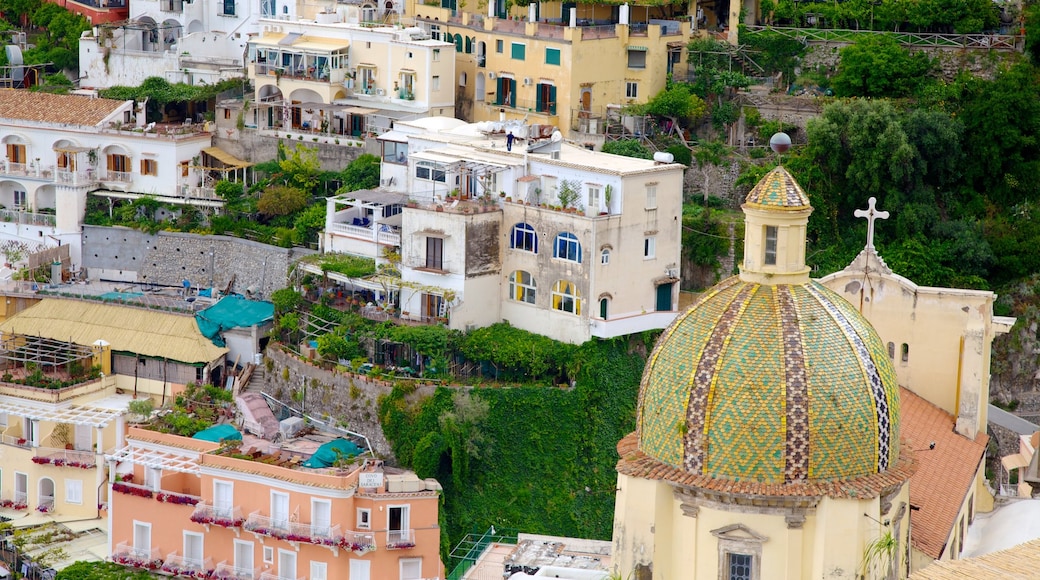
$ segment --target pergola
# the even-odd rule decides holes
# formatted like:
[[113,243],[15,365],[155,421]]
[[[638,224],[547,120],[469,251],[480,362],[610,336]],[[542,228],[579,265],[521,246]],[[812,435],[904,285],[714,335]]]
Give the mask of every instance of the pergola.
[[7,397],[0,397],[0,412],[37,421],[45,421],[78,425],[85,425],[99,429],[103,428],[123,414],[121,410],[95,408],[87,406],[80,406],[58,407],[32,404],[24,400]]
[[59,366],[86,359],[92,358],[93,354],[91,347],[76,344],[70,341],[62,341],[36,336],[12,334],[0,336],[0,366],[5,368],[9,362],[25,364],[32,363],[42,365]]
[[126,462],[138,465],[166,470],[199,475],[200,469],[198,462],[198,453],[190,453],[158,448],[131,441],[128,445],[104,457],[109,461]]

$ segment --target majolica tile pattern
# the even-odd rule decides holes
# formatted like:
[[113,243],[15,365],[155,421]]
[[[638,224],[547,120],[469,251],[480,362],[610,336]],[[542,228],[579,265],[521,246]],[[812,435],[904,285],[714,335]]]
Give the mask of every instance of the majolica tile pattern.
[[761,179],[745,198],[745,203],[751,206],[776,210],[796,211],[810,209],[809,199],[798,183],[782,166],[778,166]]
[[882,342],[868,322],[849,303],[815,281],[800,285],[758,285],[733,277],[719,284],[672,324],[659,341],[645,370],[641,387],[637,428],[639,451],[685,473],[739,481],[780,484],[843,480],[885,471],[899,456],[899,403],[895,373]]

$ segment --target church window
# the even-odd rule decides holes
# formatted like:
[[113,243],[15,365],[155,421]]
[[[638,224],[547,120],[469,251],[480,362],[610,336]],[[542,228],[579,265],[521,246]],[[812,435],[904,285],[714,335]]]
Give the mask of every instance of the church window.
[[907,343],[902,343],[901,348],[901,362],[905,363],[908,362],[909,354],[909,347]]
[[765,244],[764,265],[776,265],[777,251],[777,242],[778,228],[775,226],[765,226]]
[[894,342],[888,342],[887,345],[888,354],[889,358],[894,360],[895,354],[895,346]]
[[729,580],[752,580],[752,570],[753,556],[748,554],[727,553],[727,571]]

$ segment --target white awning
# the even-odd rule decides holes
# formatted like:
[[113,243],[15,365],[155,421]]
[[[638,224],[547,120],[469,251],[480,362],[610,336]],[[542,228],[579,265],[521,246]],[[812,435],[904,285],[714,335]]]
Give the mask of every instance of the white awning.
[[198,459],[200,453],[176,450],[147,445],[137,442],[132,442],[127,446],[111,454],[105,456],[108,461],[126,462],[147,467],[198,475],[200,471]]
[[103,428],[116,418],[125,412],[121,410],[97,408],[85,406],[77,406],[57,407],[49,405],[31,403],[25,400],[4,396],[0,400],[0,413],[23,417],[35,420],[78,425],[85,425],[97,428]]

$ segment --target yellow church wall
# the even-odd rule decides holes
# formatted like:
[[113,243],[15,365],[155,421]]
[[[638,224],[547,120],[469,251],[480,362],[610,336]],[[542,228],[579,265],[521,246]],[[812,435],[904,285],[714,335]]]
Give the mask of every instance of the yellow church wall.
[[969,438],[986,429],[991,345],[994,335],[1005,332],[1001,324],[995,324],[992,308],[996,295],[990,292],[958,289],[919,287],[902,277],[893,274],[879,275],[876,271],[867,276],[854,268],[856,261],[847,269],[822,278],[821,282],[847,299],[869,320],[888,347],[897,373],[899,383],[958,418],[957,431]]
[[[760,505],[728,505],[675,493],[676,488],[665,482],[647,480],[620,475],[614,526],[614,571],[626,579],[640,566],[652,566],[654,580],[717,580],[726,548],[758,555],[760,570],[758,578],[783,579],[821,578],[856,579],[863,570],[863,555],[868,544],[889,530],[899,537],[903,546],[908,541],[909,517],[908,487],[904,486],[890,499],[891,507],[881,514],[879,498],[860,500],[821,498],[815,507],[804,510],[804,520],[791,516],[795,509],[779,507],[783,498],[760,498]],[[880,570],[867,578],[884,578],[884,570]],[[905,570],[905,563],[898,562],[895,570]]]

